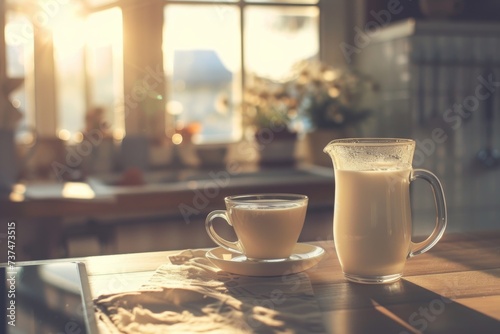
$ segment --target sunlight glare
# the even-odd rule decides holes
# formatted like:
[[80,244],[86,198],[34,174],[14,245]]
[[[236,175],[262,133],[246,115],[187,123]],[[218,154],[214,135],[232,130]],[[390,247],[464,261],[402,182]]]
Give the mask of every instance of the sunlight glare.
[[88,184],[79,182],[67,182],[66,184],[65,182],[62,192],[62,196],[65,198],[86,199],[90,199],[95,198],[95,194],[91,187]]
[[118,39],[121,39],[122,33],[122,19],[120,15],[109,15],[109,10],[98,13],[96,13],[89,17],[87,21],[86,38],[85,38],[88,45],[95,48],[102,46],[108,46]]
[[9,199],[14,202],[21,202],[25,200],[26,186],[23,184],[15,184],[9,196]]
[[180,115],[183,111],[183,104],[178,101],[172,100],[167,103],[167,110],[170,115]]
[[75,142],[77,143],[81,143],[83,141],[84,137],[82,133],[83,132],[76,132],[73,137]]
[[71,137],[71,132],[66,129],[60,129],[58,133],[58,138],[64,141],[68,141]]
[[176,145],[177,145],[181,144],[183,140],[183,136],[181,134],[177,133],[175,134],[173,134],[172,138],[172,142]]
[[75,12],[75,8],[67,6],[61,8],[61,13],[52,19],[53,21],[50,27],[53,32],[54,38],[54,43],[57,47],[58,52],[65,55],[69,54],[83,47],[84,43],[84,35],[86,30],[85,23],[82,17]]
[[122,141],[125,136],[125,131],[122,129],[115,129],[113,132],[113,137],[115,141]]

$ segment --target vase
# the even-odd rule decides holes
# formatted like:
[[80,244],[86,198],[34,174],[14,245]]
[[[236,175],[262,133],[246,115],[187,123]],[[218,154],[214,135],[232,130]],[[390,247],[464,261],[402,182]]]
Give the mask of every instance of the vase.
[[332,162],[330,157],[322,151],[328,143],[333,140],[343,138],[354,137],[354,130],[349,127],[345,128],[337,129],[318,129],[305,134],[306,161],[311,164],[319,166],[330,167],[332,166]]
[[219,169],[225,169],[226,165],[227,158],[228,152],[228,144],[223,143],[221,144],[200,144],[195,147],[195,152],[197,156],[199,161],[199,165],[203,168],[208,169],[218,168]]
[[258,161],[261,166],[295,165],[296,159],[295,155],[297,139],[297,133],[286,130],[278,131],[273,131],[269,129],[262,129],[256,132],[255,137],[256,148],[258,152]]

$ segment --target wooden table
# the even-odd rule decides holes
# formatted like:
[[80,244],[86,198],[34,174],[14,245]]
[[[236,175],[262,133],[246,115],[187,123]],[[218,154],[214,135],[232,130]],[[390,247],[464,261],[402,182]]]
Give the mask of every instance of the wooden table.
[[[337,333],[500,333],[500,231],[491,231],[447,235],[429,252],[408,260],[404,276],[399,282],[385,285],[363,285],[347,282],[343,277],[332,241],[317,242],[328,252],[320,264],[307,271],[313,287],[317,301],[323,313],[325,326],[328,332]],[[167,257],[177,252],[161,252],[90,257],[82,259],[86,264],[93,296],[137,288],[148,279],[154,270],[161,264],[167,262]]]

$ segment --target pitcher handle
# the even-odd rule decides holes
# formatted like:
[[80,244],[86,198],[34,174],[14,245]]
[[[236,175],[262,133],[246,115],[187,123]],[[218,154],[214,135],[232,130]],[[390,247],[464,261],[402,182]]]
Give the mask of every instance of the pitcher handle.
[[432,173],[423,169],[414,169],[411,174],[410,183],[417,179],[423,179],[429,183],[433,192],[436,209],[436,221],[434,229],[429,237],[424,241],[417,243],[412,243],[412,248],[408,256],[410,258],[426,252],[434,246],[440,239],[444,233],[447,223],[447,212],[444,192],[441,184],[438,178]]

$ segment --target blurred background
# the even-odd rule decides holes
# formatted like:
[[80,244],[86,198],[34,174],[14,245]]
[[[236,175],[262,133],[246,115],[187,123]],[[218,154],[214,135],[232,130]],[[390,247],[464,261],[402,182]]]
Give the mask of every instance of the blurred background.
[[[310,195],[310,208],[301,241],[331,239],[334,186],[332,164],[322,150],[331,139],[356,136],[408,137],[418,140],[414,167],[431,169],[442,180],[448,203],[450,231],[498,228],[500,208],[500,43],[500,3],[493,0],[258,0],[0,0],[0,83],[0,188],[1,246],[6,245],[7,222],[17,222],[19,260],[213,246],[204,233],[203,220],[209,210],[223,207],[223,195],[246,192],[295,192]],[[433,225],[434,204],[425,184],[412,186],[415,235],[426,234]]]

